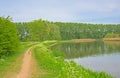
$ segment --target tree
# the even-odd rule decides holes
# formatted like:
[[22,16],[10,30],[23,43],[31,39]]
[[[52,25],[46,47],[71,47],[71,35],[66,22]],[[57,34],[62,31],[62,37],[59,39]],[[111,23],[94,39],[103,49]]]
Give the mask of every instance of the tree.
[[6,55],[9,55],[15,52],[17,49],[19,45],[19,42],[18,33],[14,23],[12,23],[8,17],[6,18],[0,17],[0,58]]
[[19,34],[20,41],[28,41],[29,37],[29,36],[28,23],[22,22],[24,23],[20,22],[19,23],[15,23],[16,26]]

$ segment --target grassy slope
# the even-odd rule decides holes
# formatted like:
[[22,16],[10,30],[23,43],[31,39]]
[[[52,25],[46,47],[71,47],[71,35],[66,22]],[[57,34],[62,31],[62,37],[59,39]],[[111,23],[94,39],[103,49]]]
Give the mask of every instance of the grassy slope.
[[22,62],[21,60],[25,51],[26,50],[28,50],[26,49],[33,45],[36,43],[27,42],[29,43],[21,43],[21,47],[17,50],[19,51],[16,51],[16,53],[10,56],[7,56],[1,59],[0,60],[0,78],[9,78],[7,77],[12,78],[11,75],[15,75],[16,72],[17,74],[18,70],[19,72],[20,66]]
[[43,76],[41,77],[40,75],[39,78],[113,78],[113,77],[103,72],[94,72],[91,70],[83,68],[83,67],[78,65],[73,62],[68,62],[64,61],[64,57],[60,55],[63,55],[58,52],[53,52],[49,49],[47,47],[49,46],[50,42],[44,42],[46,43],[42,43],[37,46],[34,50],[34,56],[36,59],[38,63],[40,69],[46,70],[47,73]]

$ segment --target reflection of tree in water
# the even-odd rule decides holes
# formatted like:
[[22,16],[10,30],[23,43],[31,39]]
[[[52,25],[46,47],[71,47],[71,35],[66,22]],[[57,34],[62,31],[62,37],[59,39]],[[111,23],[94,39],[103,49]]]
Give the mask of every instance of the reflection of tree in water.
[[64,52],[65,56],[65,58],[68,58],[66,59],[71,58],[76,58],[80,57],[83,58],[81,57],[94,56],[106,54],[116,53],[120,52],[120,43],[119,45],[117,44],[118,45],[112,44],[108,44],[108,41],[107,43],[102,41],[95,41],[97,42],[82,43],[61,43],[56,45],[52,47],[52,50],[57,50],[61,52]]

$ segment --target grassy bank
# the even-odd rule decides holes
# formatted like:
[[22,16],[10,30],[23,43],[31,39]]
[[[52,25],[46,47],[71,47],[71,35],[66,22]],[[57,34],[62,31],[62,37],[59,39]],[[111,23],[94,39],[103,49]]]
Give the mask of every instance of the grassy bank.
[[13,78],[10,76],[14,73],[17,73],[19,71],[20,67],[21,64],[19,63],[22,63],[21,59],[24,53],[27,49],[28,48],[33,45],[37,43],[29,42],[22,42],[21,45],[17,51],[12,55],[8,56],[4,56],[4,57],[0,59],[0,78]]
[[34,52],[34,57],[35,57],[38,63],[40,69],[42,69],[46,71],[46,74],[43,74],[45,75],[41,77],[40,75],[39,78],[113,78],[113,77],[103,72],[94,72],[91,70],[90,70],[78,65],[72,61],[70,62],[66,62],[64,59],[64,55],[59,52],[54,52],[47,48],[48,47],[50,43],[49,44],[45,43],[42,43],[40,44],[35,48],[33,54]]
[[73,42],[77,43],[84,42],[92,42],[97,40],[95,39],[71,39],[73,40],[68,40],[58,41],[61,42],[65,42],[63,43],[68,42]]

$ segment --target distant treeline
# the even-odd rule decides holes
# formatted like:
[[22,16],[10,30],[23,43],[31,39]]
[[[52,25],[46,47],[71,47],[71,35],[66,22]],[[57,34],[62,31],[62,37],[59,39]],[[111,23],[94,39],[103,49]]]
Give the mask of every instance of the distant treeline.
[[27,22],[15,23],[19,32],[20,40],[23,41],[36,41],[53,40],[65,40],[85,38],[89,38],[98,39],[103,38],[108,34],[120,34],[120,24],[92,24],[76,23],[71,23],[55,22],[50,22],[46,21],[39,19],[41,20],[36,20],[31,22]]
[[56,22],[58,23],[54,23],[58,26],[59,26],[60,31],[62,39],[65,40],[73,39],[88,38],[98,39],[103,38],[108,34],[114,34],[112,33],[116,34],[120,34],[120,24],[114,25],[116,24],[90,24],[76,23],[66,23]]

